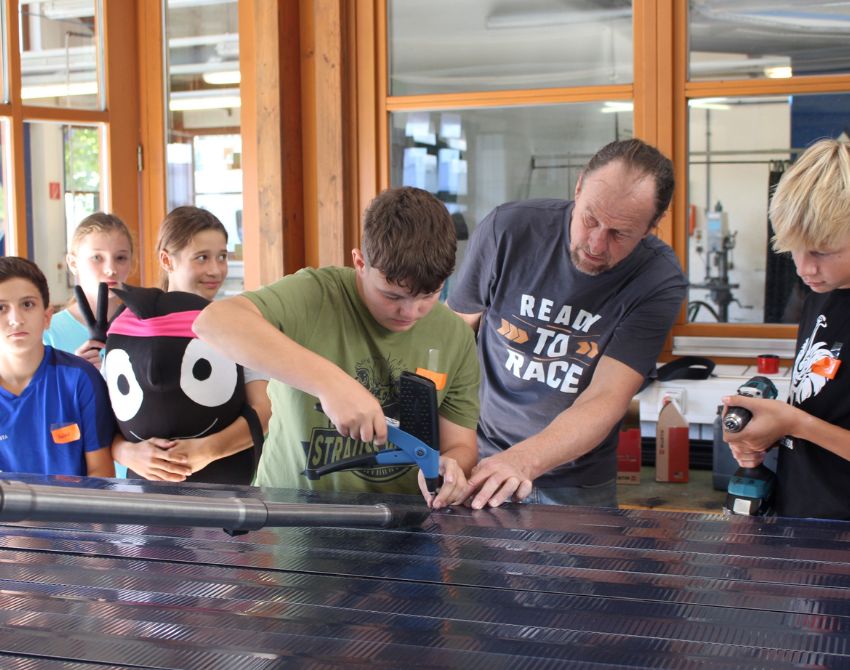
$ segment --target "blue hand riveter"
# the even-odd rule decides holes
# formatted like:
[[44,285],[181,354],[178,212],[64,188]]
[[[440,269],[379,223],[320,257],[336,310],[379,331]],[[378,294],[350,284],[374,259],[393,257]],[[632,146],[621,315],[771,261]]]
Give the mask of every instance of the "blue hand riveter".
[[405,371],[399,377],[399,399],[400,411],[398,420],[387,417],[388,440],[395,446],[369,454],[363,454],[318,467],[305,473],[308,478],[314,479],[333,472],[357,468],[416,464],[422,471],[428,491],[433,494],[438,490],[440,482],[439,469],[439,432],[436,387],[433,381],[417,374]]

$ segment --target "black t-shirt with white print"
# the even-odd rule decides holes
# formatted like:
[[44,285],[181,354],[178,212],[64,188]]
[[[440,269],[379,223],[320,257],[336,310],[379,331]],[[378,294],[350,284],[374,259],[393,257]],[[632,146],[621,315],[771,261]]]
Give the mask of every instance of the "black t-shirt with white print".
[[[850,324],[850,289],[838,289],[825,294],[810,294],[804,306],[797,338],[798,353],[793,367],[789,402],[812,415],[850,431]],[[793,450],[781,448],[778,464],[777,513],[781,516],[850,519],[850,462],[834,453],[810,442],[795,438]],[[812,371],[812,366],[824,357],[836,356],[841,362],[833,380]]]

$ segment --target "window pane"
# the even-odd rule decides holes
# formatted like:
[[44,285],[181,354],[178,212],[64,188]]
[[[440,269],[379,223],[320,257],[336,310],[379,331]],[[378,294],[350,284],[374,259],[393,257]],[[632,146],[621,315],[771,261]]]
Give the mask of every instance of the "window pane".
[[632,0],[612,0],[591,3],[584,0],[563,0],[557,4],[514,0],[499,2],[491,0],[462,1],[452,0],[388,0],[389,68],[389,89],[391,95],[563,87],[630,83],[633,79]]
[[800,300],[806,290],[796,277],[793,263],[787,254],[774,254],[769,247],[768,209],[769,193],[790,161],[806,147],[819,138],[846,136],[847,120],[850,116],[850,94],[708,99],[691,99],[689,115],[689,199],[691,210],[689,221],[688,267],[691,286],[689,293],[689,320],[701,322],[778,323],[796,323]]
[[102,46],[96,14],[96,0],[68,0],[32,1],[21,0],[19,15],[22,87],[21,96],[24,104],[85,109],[102,109],[100,81]]
[[9,181],[7,177],[9,174],[7,159],[7,152],[9,133],[9,123],[7,119],[0,119],[0,256],[4,256],[13,252],[14,248],[13,240],[11,238],[15,234],[9,231],[8,201],[8,195]]
[[228,276],[220,291],[220,296],[242,292],[243,283],[241,214],[242,210],[242,179],[241,162],[238,12],[237,0],[214,0],[187,3],[180,0],[166,0],[166,36],[168,44],[168,101],[167,193],[169,210],[179,205],[192,205],[205,208],[217,216],[228,231]]
[[100,165],[100,128],[37,122],[24,123],[25,160],[27,173],[26,229],[31,258],[42,270],[47,278],[52,304],[63,305],[71,296],[73,281],[67,270],[65,260],[68,244],[78,223],[86,216],[102,208]]
[[507,201],[543,197],[572,198],[579,175],[591,155],[608,142],[632,137],[632,114],[628,103],[582,103],[582,104],[447,111],[393,113],[391,117],[391,182],[393,186],[408,185],[427,189],[445,202],[455,221],[459,238],[457,267],[461,264],[468,236],[480,220],[494,207]]
[[0,97],[4,103],[8,103],[10,99],[9,88],[7,52],[8,46],[6,37],[7,15],[7,7],[5,2],[0,2],[0,80],[2,80],[2,87],[0,87]]
[[195,204],[216,214],[228,232],[228,276],[220,290],[221,295],[235,295],[241,293],[244,287],[244,276],[242,256],[242,193],[241,138],[239,134],[198,136],[194,137],[194,160]]
[[689,0],[689,28],[690,50],[689,76],[690,80],[758,78],[841,73],[850,72],[850,4],[830,0],[748,0],[744,2],[725,0]]

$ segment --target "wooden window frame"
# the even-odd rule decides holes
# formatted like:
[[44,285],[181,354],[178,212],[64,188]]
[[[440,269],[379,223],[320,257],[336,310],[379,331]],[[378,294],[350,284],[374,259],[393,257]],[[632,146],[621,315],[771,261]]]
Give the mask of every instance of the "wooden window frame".
[[6,23],[7,72],[9,79],[9,102],[0,104],[0,116],[9,119],[7,181],[8,244],[5,253],[27,257],[31,254],[26,237],[26,167],[24,159],[24,127],[27,122],[48,122],[100,126],[105,130],[101,135],[102,184],[101,189],[103,208],[121,217],[139,241],[140,231],[137,225],[139,205],[135,151],[138,140],[138,111],[131,94],[137,90],[136,61],[135,0],[103,0],[103,13],[97,17],[98,25],[103,34],[104,54],[103,91],[105,110],[84,110],[24,104],[21,98],[21,80],[18,21],[19,0],[1,0],[5,3]]
[[[697,97],[850,92],[850,75],[794,77],[790,79],[688,81],[688,26],[687,3],[682,0],[634,0],[634,82],[628,85],[401,96],[388,95],[388,36],[386,0],[358,3],[358,19],[354,25],[359,37],[357,49],[364,71],[372,62],[373,72],[361,71],[357,73],[359,94],[353,113],[359,117],[374,115],[374,153],[370,155],[369,142],[363,145],[358,156],[358,172],[361,176],[360,205],[364,204],[380,190],[389,186],[389,155],[388,120],[391,112],[519,105],[539,105],[610,100],[634,100],[635,135],[653,144],[673,159],[677,184],[688,184],[688,99]],[[670,336],[795,339],[797,326],[781,324],[715,324],[687,323],[684,305]],[[669,212],[661,222],[658,235],[672,246],[685,268],[687,261],[687,192],[680,186],[677,190]],[[738,362],[739,357],[719,358],[720,362]],[[665,349],[665,356],[672,352],[672,338]]]

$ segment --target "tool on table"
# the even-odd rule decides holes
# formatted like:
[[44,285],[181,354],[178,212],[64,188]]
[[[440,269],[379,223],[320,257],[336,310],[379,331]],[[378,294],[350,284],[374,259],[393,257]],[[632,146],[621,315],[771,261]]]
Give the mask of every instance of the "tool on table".
[[[762,515],[769,511],[775,489],[776,475],[763,463],[755,467],[745,468],[738,468],[729,480],[724,508],[732,514],[747,515]],[[778,394],[777,388],[770,379],[763,376],[755,376],[739,387],[737,393],[743,396],[770,399],[775,399]],[[723,418],[723,424],[725,431],[733,433],[740,432],[752,418],[752,412],[740,406],[730,406]]]
[[440,485],[439,458],[440,453],[436,387],[433,381],[420,375],[405,371],[399,377],[399,421],[387,417],[388,438],[394,447],[337,461],[314,469],[310,475],[319,477],[332,472],[356,468],[416,464],[423,473],[428,491],[435,494]]
[[37,485],[16,481],[0,480],[0,522],[37,521],[211,527],[221,527],[232,536],[267,527],[299,526],[376,527],[402,527],[419,526],[428,516],[428,510],[415,505],[362,505],[270,502],[256,498],[190,496],[117,490],[109,490],[53,485]]

